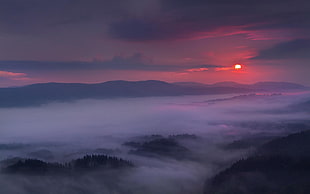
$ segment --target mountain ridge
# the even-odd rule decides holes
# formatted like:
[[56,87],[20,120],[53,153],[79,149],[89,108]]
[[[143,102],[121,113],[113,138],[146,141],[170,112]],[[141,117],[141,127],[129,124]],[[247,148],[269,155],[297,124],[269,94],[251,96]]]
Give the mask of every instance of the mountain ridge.
[[234,83],[234,87],[229,84],[215,84],[211,85],[197,84],[176,84],[157,80],[131,81],[118,80],[92,84],[76,83],[58,83],[54,82],[46,83],[39,83],[20,87],[0,88],[0,107],[10,107],[29,106],[40,105],[52,102],[64,102],[83,99],[94,99],[117,98],[123,97],[127,98],[138,97],[150,97],[171,96],[194,95],[228,94],[233,93],[264,92],[276,91],[308,90],[309,88],[299,84],[280,82],[264,82],[264,84],[248,85]]
[[310,148],[310,130],[306,130],[288,135],[283,137],[276,138],[258,147],[255,153],[246,158],[243,158],[237,161],[225,170],[221,171],[212,178],[206,182],[204,193],[225,194],[235,193],[246,194],[250,193],[257,194],[263,193],[284,194],[288,193],[293,194],[309,193],[310,189],[309,185],[310,171],[310,156],[309,152]]

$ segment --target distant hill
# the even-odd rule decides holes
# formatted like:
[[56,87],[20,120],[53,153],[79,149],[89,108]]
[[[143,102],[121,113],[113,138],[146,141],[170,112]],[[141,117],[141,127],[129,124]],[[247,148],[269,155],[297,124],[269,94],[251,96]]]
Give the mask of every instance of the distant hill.
[[283,155],[295,158],[305,157],[309,157],[310,159],[310,131],[304,131],[297,133],[293,134],[286,137],[278,138],[263,145],[257,150],[256,155]]
[[249,85],[233,83],[219,83],[211,85],[188,83],[170,83],[154,80],[150,80],[146,81],[110,81],[102,83],[94,84],[64,83],[46,83],[36,84],[20,87],[0,88],[0,107],[10,107],[29,106],[40,105],[52,102],[64,102],[82,99],[102,99],[106,98],[131,97],[170,96],[191,95],[225,94],[234,93],[243,93],[259,91],[279,91],[304,90],[309,89],[304,86],[291,83],[266,82]]
[[234,96],[229,98],[225,98],[213,99],[205,101],[205,102],[209,103],[213,104],[212,103],[228,101],[235,100],[253,100],[257,99],[268,98],[276,96],[280,96],[283,94],[279,93],[265,94],[261,94],[251,93],[249,94],[244,94],[236,96]]
[[288,109],[289,111],[300,112],[310,112],[310,100],[305,100],[307,101],[297,103],[289,106]]
[[131,148],[132,148],[129,153],[132,154],[140,155],[148,157],[159,157],[159,156],[177,159],[191,159],[192,157],[190,150],[182,145],[181,144],[182,140],[193,141],[195,141],[199,138],[195,135],[189,134],[179,134],[175,135],[170,135],[166,137],[159,135],[153,135],[140,137],[135,140],[137,141],[133,141],[125,142],[123,145],[127,146]]
[[238,87],[249,88],[251,85],[236,83],[238,82],[230,82],[226,81],[228,82],[218,82],[211,85],[210,86],[225,87]]
[[209,86],[225,87],[229,87],[244,88],[250,89],[256,91],[262,91],[269,92],[269,91],[273,92],[277,92],[293,90],[309,90],[309,88],[299,84],[287,82],[259,82],[252,84],[241,84],[234,82],[220,82],[216,83]]
[[141,143],[139,142],[126,142],[124,145],[134,148],[134,149],[129,152],[133,154],[151,157],[155,157],[160,156],[169,157],[178,159],[182,159],[186,157],[186,156],[190,154],[190,151],[185,147],[181,145],[175,140],[171,138],[159,138],[161,139],[156,139],[149,141]]
[[230,167],[219,173],[213,178],[207,182],[205,189],[205,194],[229,194],[233,193],[244,194],[259,194],[263,193],[270,194],[303,194],[310,193],[310,131],[299,132],[282,138],[278,138],[267,143],[258,148],[257,152],[253,155],[245,159],[242,159],[236,162]]
[[62,173],[60,174],[66,173],[64,174],[75,173],[82,173],[80,172],[86,173],[95,170],[115,169],[119,169],[133,167],[133,164],[129,161],[121,159],[116,157],[112,157],[104,155],[87,155],[82,158],[77,159],[72,161],[68,163],[60,164],[62,163],[51,163],[36,159],[14,159],[8,162],[4,161],[1,163],[7,163],[7,166],[3,167],[2,171],[6,173],[12,174],[37,175],[52,175]]

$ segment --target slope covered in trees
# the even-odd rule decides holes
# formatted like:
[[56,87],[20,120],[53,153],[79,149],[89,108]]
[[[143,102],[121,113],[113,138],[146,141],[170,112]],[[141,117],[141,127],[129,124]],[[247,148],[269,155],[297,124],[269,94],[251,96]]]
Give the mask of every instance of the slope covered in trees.
[[233,194],[231,193],[245,194],[249,193],[254,194],[258,194],[262,193],[269,194],[303,194],[310,193],[310,154],[309,150],[310,146],[310,131],[306,131],[304,132],[296,133],[283,138],[279,138],[271,141],[258,148],[257,152],[253,155],[245,159],[242,159],[236,162],[230,167],[219,173],[206,183],[205,192],[207,194]]
[[121,159],[116,157],[112,157],[104,155],[87,155],[82,158],[77,159],[67,163],[55,163],[45,162],[41,160],[35,159],[20,159],[12,164],[5,166],[2,170],[6,173],[14,173],[30,175],[49,175],[63,173],[71,173],[88,172],[93,170],[116,169],[120,169],[124,168],[133,167],[133,164],[129,161]]

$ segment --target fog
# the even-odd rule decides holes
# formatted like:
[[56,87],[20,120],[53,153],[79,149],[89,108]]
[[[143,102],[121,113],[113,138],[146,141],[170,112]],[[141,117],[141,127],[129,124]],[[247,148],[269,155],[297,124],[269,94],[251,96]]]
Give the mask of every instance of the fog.
[[[118,171],[95,172],[77,177],[66,177],[13,175],[1,173],[0,177],[1,193],[119,193],[144,193],[153,194],[164,193],[179,194],[202,193],[204,182],[220,170],[227,167],[234,161],[249,154],[253,148],[245,149],[224,149],[223,146],[239,139],[261,136],[266,137],[280,136],[297,131],[303,130],[309,126],[309,112],[301,111],[289,108],[292,105],[310,100],[310,93],[287,93],[283,94],[262,94],[237,96],[239,94],[198,96],[164,97],[132,98],[121,98],[101,100],[84,100],[67,103],[51,103],[36,107],[26,108],[0,108],[0,159],[3,160],[15,157],[30,158],[36,158],[51,162],[66,162],[88,154],[98,153],[116,156],[133,162],[136,166],[130,170]],[[186,147],[190,151],[189,158],[182,160],[167,156],[161,156],[151,157],[132,153],[130,147],[123,145],[125,142],[142,140],[148,136],[154,134],[165,136],[183,134],[192,134],[198,137],[194,140],[188,139],[179,141],[182,146]]]

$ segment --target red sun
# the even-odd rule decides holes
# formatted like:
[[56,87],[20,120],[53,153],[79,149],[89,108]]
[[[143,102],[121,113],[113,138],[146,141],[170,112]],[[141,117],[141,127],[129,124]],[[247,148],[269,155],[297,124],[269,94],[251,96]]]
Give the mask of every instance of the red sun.
[[234,67],[235,70],[239,70],[242,69],[242,65],[240,64],[235,64]]

